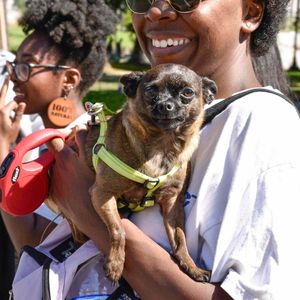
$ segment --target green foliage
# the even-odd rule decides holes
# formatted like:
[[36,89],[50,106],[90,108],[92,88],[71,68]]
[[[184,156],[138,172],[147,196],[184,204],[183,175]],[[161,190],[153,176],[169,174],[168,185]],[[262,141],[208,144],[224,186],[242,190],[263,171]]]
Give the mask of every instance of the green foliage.
[[23,40],[25,37],[25,35],[20,26],[11,24],[9,24],[8,27],[8,36],[9,50],[14,53],[16,53],[16,51],[20,44]]
[[115,111],[120,108],[121,108],[124,103],[126,99],[125,95],[117,91],[107,90],[102,90],[94,91],[96,90],[92,90],[87,93],[83,100],[84,102],[89,101],[93,103],[97,102],[101,102],[105,103],[107,107],[113,111]]
[[17,8],[21,10],[21,12],[24,12],[25,8],[25,1],[23,0],[14,0],[14,4]]
[[111,62],[111,66],[116,69],[126,70],[131,71],[145,71],[149,69],[151,67],[148,65],[144,65],[129,63],[125,63]]

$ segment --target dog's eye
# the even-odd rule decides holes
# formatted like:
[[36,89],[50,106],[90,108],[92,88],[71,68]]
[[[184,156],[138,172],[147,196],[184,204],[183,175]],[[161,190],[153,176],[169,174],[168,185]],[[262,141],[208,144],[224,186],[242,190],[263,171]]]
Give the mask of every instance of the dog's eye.
[[152,102],[157,100],[158,90],[158,89],[152,86],[149,86],[144,89],[144,94],[148,100]]
[[187,103],[190,102],[195,95],[195,93],[193,89],[189,87],[186,87],[181,91],[180,96],[183,101],[183,103]]

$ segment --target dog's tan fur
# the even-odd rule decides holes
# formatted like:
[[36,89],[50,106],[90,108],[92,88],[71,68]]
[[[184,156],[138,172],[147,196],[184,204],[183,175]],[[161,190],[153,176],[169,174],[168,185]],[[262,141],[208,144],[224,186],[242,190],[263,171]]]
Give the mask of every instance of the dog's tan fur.
[[[203,121],[203,104],[206,99],[207,103],[216,91],[214,83],[206,78],[201,78],[192,71],[183,66],[167,64],[158,66],[145,73],[138,72],[123,76],[120,81],[124,84],[124,91],[128,99],[122,111],[108,120],[108,128],[105,142],[106,146],[114,155],[133,168],[153,178],[168,173],[179,161],[182,167],[162,186],[155,193],[155,202],[160,205],[166,231],[175,257],[184,271],[196,281],[207,281],[209,277],[209,272],[198,268],[188,254],[184,231],[184,196],[190,172],[189,163],[191,157],[198,144],[199,130]],[[142,185],[134,182],[118,174],[102,162],[97,166],[95,183],[90,190],[93,206],[107,227],[111,241],[111,248],[105,264],[106,275],[114,282],[118,280],[122,274],[125,257],[125,233],[122,227],[117,207],[117,199],[122,196],[129,202],[140,202],[147,193],[147,189]],[[157,125],[154,119],[156,106],[166,101],[173,101],[178,109],[172,117],[180,112],[180,116],[184,116],[184,122],[170,126],[168,122],[168,110],[164,116],[165,105],[159,107],[163,112],[161,116],[163,125]],[[99,127],[91,126],[86,147],[89,163],[91,167],[91,151],[99,135]],[[192,88],[195,94],[190,103],[184,105],[179,95],[185,87]],[[171,97],[170,91],[174,92],[175,98]],[[191,90],[185,90],[188,94]]]

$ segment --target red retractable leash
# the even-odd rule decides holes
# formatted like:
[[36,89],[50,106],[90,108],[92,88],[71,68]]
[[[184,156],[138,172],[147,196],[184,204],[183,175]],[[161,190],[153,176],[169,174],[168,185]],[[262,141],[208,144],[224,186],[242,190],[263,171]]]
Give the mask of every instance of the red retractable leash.
[[12,149],[3,162],[0,169],[0,207],[9,214],[17,216],[23,215],[31,213],[41,205],[48,195],[49,182],[48,181],[48,171],[54,160],[54,156],[51,152],[47,151],[35,160],[28,162],[23,162],[24,157],[29,151],[38,147],[55,138],[65,139],[63,134],[58,130],[49,128],[37,131],[26,137]]

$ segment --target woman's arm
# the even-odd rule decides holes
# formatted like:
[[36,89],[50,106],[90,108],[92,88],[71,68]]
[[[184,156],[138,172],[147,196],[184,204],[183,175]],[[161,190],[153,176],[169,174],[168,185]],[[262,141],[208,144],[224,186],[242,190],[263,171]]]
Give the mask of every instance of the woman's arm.
[[[194,281],[181,271],[176,263],[167,252],[147,236],[138,228],[133,223],[126,219],[121,219],[126,233],[126,257],[124,273],[124,277],[143,299],[223,299],[221,300],[232,299],[217,285],[206,283],[199,283]],[[88,192],[89,187],[94,183],[94,174],[87,166],[83,149],[86,133],[84,130],[79,130],[76,136],[77,142],[79,145],[79,154],[75,153],[71,148],[65,145],[58,140],[55,147],[56,163],[54,169],[52,178],[53,190],[52,195],[57,202],[64,214],[75,222],[79,229],[92,239],[95,243],[104,253],[108,253],[109,247],[109,240],[106,228],[96,213],[92,206]]]
[[[1,214],[7,230],[17,252],[19,253],[23,245],[29,245],[34,246],[39,243],[45,228],[49,225],[49,220],[37,215],[31,214],[20,217],[14,217],[1,210]],[[16,141],[20,128],[20,122],[26,106],[25,102],[19,104],[14,101],[11,101],[5,104],[5,100],[8,87],[8,77],[0,91],[0,164],[3,161],[9,152],[12,145]],[[51,225],[47,228],[50,230],[56,225]]]

